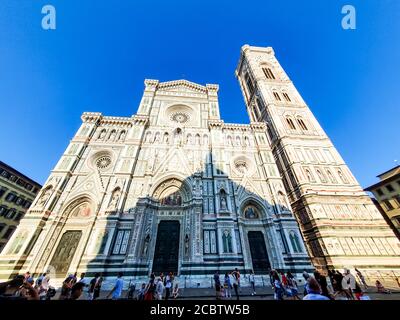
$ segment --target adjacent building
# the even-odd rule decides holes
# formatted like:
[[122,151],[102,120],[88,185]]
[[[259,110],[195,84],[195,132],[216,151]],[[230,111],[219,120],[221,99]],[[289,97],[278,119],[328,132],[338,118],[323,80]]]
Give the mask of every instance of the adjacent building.
[[130,117],[105,116],[100,113],[83,113],[81,126],[49,176],[25,217],[0,256],[0,278],[6,278],[15,273],[28,270],[35,274],[50,270],[58,280],[75,271],[90,274],[101,271],[105,277],[113,277],[120,271],[143,282],[151,272],[175,272],[187,286],[209,286],[212,274],[217,271],[223,274],[237,267],[244,275],[252,270],[265,276],[271,268],[298,273],[315,267],[323,271],[329,268],[357,267],[370,279],[387,274],[400,276],[400,243],[372,202],[362,189],[277,60],[272,48],[253,47],[246,45],[242,49],[236,73],[242,90],[250,120],[249,124],[226,124],[220,117],[217,84],[202,85],[184,80],[171,81],[145,80],[144,93],[136,114]]
[[399,165],[377,176],[380,180],[380,181],[364,190],[372,192],[376,201],[378,208],[382,214],[393,227],[396,231],[397,236],[400,238],[400,165]]
[[23,217],[41,188],[41,185],[32,180],[13,168],[0,161],[0,253],[16,229],[20,221]]

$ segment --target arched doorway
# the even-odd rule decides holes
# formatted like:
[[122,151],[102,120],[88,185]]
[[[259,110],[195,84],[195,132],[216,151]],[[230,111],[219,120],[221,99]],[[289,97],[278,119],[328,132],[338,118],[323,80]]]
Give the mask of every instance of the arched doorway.
[[271,268],[266,248],[264,236],[261,231],[248,231],[248,238],[250,250],[253,269],[256,274],[264,274],[268,273]]
[[188,189],[185,183],[177,179],[173,178],[161,183],[154,192],[153,197],[157,204],[157,210],[155,211],[157,216],[157,231],[153,257],[153,262],[151,271],[157,274],[163,272],[164,274],[171,272],[178,274],[180,264],[184,258],[186,252],[181,244],[186,232],[184,226],[185,214],[190,198]]

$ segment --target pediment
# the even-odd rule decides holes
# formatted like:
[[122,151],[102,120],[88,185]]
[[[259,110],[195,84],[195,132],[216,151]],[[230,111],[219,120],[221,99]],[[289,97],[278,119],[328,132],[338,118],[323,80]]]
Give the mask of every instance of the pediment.
[[188,93],[207,94],[207,88],[204,86],[185,80],[177,80],[175,81],[163,82],[158,85],[158,91],[171,92],[184,93]]

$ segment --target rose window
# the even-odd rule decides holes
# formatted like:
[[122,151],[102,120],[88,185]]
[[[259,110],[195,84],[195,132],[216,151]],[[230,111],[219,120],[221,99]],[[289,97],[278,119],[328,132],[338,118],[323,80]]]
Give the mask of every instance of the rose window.
[[111,158],[108,156],[102,156],[96,160],[96,164],[97,168],[102,169],[102,170],[106,169],[110,166],[111,162]]

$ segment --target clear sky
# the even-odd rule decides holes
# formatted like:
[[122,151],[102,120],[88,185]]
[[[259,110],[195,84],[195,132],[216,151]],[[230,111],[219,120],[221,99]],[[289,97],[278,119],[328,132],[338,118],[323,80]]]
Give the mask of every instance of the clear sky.
[[[0,108],[1,124],[0,159],[41,183],[45,181],[80,125],[80,115],[85,111],[97,111],[106,115],[129,116],[135,113],[143,91],[145,77],[165,81],[184,78],[201,84],[218,83],[222,118],[227,122],[249,123],[240,89],[234,74],[242,45],[273,46],[279,60],[363,187],[376,181],[375,176],[395,165],[394,160],[400,160],[399,126],[400,60],[400,0],[323,0],[202,1],[64,0],[0,0]],[[346,4],[353,4],[357,10],[357,29],[344,31],[341,27],[341,7]],[[57,30],[46,31],[41,28],[41,8],[48,3],[55,6],[57,14]]]

